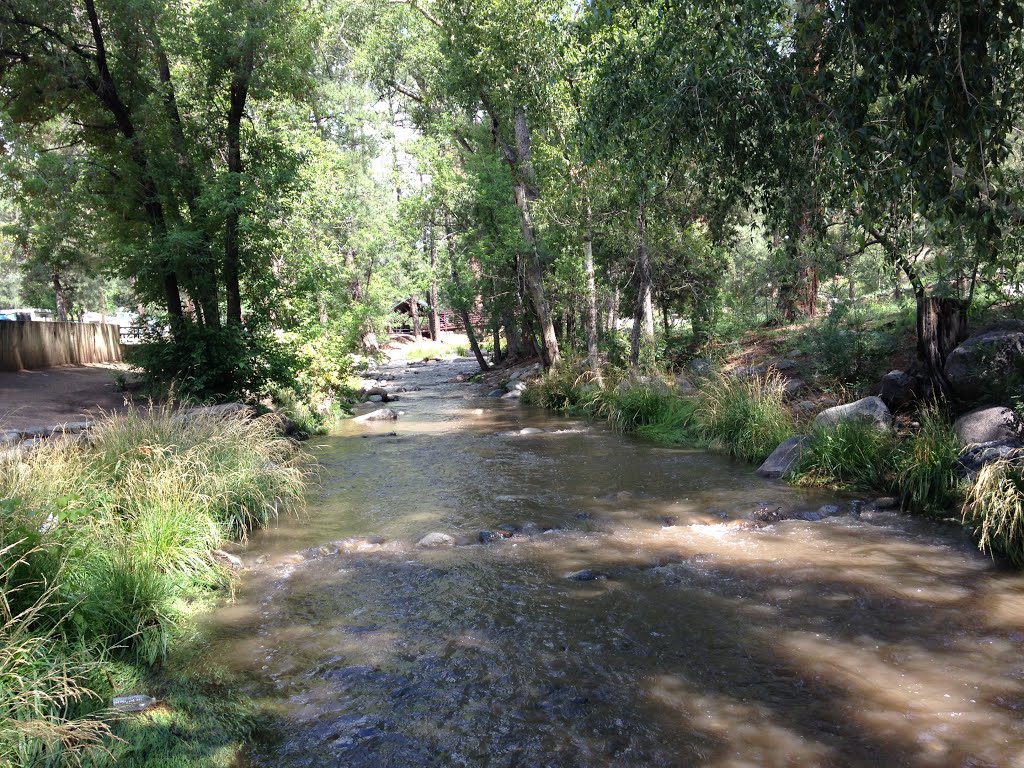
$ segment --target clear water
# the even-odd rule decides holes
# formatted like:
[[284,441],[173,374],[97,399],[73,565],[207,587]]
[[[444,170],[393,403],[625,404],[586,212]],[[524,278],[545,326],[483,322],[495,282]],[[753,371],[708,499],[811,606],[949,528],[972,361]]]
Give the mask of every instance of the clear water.
[[[420,368],[395,367],[402,383],[423,388],[391,406],[405,412],[396,423],[346,425],[341,434],[313,441],[323,474],[306,513],[255,536],[242,556],[253,568],[246,572],[238,599],[213,616],[214,655],[244,674],[254,696],[277,715],[270,737],[249,756],[252,766],[295,768],[299,766],[717,766],[1024,767],[1024,576],[997,567],[954,530],[871,509],[815,522],[789,520],[753,529],[741,522],[761,506],[793,513],[835,503],[848,512],[849,500],[758,479],[750,467],[702,452],[664,449],[593,425],[480,396],[473,385],[446,383],[457,371],[473,372],[471,360]],[[415,543],[430,531],[450,534],[457,546],[421,550]],[[534,523],[515,536],[480,545],[479,532]],[[526,427],[547,430],[533,436],[500,434]],[[598,579],[570,579],[582,569]]]

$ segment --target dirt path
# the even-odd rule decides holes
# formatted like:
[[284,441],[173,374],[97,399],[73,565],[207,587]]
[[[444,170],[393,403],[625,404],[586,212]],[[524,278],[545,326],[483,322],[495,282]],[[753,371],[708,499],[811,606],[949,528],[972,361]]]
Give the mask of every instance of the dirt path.
[[10,372],[0,372],[0,429],[20,429],[32,426],[49,425],[80,421],[96,416],[101,411],[121,411],[127,407],[126,397],[130,397],[117,388],[114,377],[127,370],[127,366],[116,364],[93,364],[81,366],[65,366],[41,370]]

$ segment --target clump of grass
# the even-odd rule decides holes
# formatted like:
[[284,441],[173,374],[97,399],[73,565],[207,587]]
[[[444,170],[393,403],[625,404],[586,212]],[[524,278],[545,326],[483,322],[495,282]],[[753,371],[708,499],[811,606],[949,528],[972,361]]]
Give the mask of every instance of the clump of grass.
[[574,365],[564,364],[558,368],[549,370],[538,379],[530,383],[522,394],[522,400],[525,404],[542,406],[547,409],[580,415],[597,415],[605,397],[605,391],[591,383],[589,370],[580,374]]
[[946,413],[936,405],[930,405],[920,412],[920,430],[903,442],[897,455],[897,475],[899,488],[904,506],[912,510],[927,513],[940,513],[955,508],[958,503],[958,480],[956,472],[956,465],[960,450],[959,442]]
[[681,445],[696,445],[701,441],[697,419],[697,406],[693,401],[679,397],[667,398],[656,419],[639,427],[637,433],[658,443]]
[[[86,683],[97,665],[54,638],[52,617],[60,608],[57,584],[19,584],[18,571],[31,564],[33,558],[44,553],[37,548],[19,552],[18,541],[0,546],[0,723],[0,765],[79,765],[88,757],[103,755],[110,732],[109,724],[91,714],[81,714],[81,710],[97,709],[100,701]],[[16,607],[26,587],[40,587],[26,606]],[[14,514],[9,504],[5,514]]]
[[886,490],[893,486],[895,466],[893,458],[896,442],[892,434],[866,422],[841,422],[811,434],[810,442],[794,471],[794,479],[800,484],[846,487],[862,490]]
[[963,521],[974,528],[980,548],[984,551],[1002,554],[1018,567],[1024,567],[1024,471],[1021,466],[1005,461],[995,461],[982,467],[973,483],[969,485],[963,510]]
[[697,393],[697,415],[701,437],[708,441],[719,444],[727,454],[756,463],[764,460],[779,444],[794,434],[794,422],[786,405],[782,379],[773,373],[764,379],[756,377],[736,378],[725,375],[718,375],[706,381]]

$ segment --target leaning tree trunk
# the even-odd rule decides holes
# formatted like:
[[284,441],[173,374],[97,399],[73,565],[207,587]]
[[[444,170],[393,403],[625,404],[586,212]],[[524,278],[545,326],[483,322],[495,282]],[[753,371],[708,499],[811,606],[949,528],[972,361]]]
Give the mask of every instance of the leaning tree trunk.
[[653,304],[652,297],[650,264],[646,238],[646,203],[641,199],[637,220],[638,233],[637,268],[639,282],[637,307],[635,312],[631,339],[630,368],[638,369],[641,347],[653,345],[654,333]]
[[461,279],[458,270],[456,257],[452,239],[451,225],[448,225],[445,240],[446,240],[450,264],[452,282],[457,296],[458,311],[463,322],[468,340],[473,354],[477,361],[481,371],[489,371],[490,367],[482,353],[471,320],[469,311],[465,302]]

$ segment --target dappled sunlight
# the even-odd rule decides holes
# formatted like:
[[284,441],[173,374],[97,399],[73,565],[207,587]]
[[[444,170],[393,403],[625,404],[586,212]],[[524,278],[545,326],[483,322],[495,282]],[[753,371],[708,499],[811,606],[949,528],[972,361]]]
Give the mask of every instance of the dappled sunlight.
[[[402,438],[362,438],[360,430],[321,441],[321,482],[307,520],[261,532],[241,555],[249,567],[237,603],[217,616],[218,654],[246,673],[266,708],[281,712],[280,743],[255,756],[260,765],[287,768],[316,764],[360,766],[453,764],[635,767],[716,766],[1011,766],[1022,763],[1024,694],[1021,654],[1024,578],[998,571],[956,532],[892,513],[847,514],[847,499],[756,479],[745,465],[695,451],[654,450],[641,441],[485,400],[411,394],[396,427]],[[835,503],[841,513],[820,522],[756,520],[758,512],[804,514]],[[452,537],[433,549],[416,546],[430,532]],[[537,425],[545,433],[508,436],[495,433]]]

